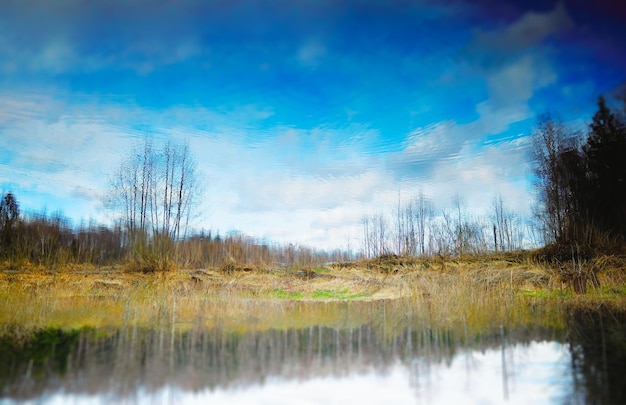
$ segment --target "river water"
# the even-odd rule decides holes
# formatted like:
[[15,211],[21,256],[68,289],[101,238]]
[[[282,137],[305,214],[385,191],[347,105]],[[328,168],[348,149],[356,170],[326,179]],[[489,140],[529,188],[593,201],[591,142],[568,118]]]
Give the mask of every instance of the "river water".
[[96,404],[115,403],[178,404],[182,403],[267,404],[393,404],[493,403],[528,404],[624,403],[624,323],[613,315],[585,312],[570,316],[566,329],[558,330],[526,326],[515,328],[495,326],[472,336],[463,331],[431,329],[427,324],[389,325],[374,320],[356,326],[336,327],[321,325],[258,330],[237,330],[173,324],[156,328],[144,328],[130,324],[120,328],[85,329],[69,331],[46,328],[26,337],[4,337],[0,343],[1,389],[0,402],[4,404]]

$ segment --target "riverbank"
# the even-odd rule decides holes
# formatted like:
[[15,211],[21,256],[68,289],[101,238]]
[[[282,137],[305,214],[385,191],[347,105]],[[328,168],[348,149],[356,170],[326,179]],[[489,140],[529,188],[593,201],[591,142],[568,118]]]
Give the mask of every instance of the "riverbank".
[[[227,326],[232,329],[251,328],[300,327],[312,323],[318,324],[325,315],[330,326],[339,321],[322,308],[293,311],[293,303],[325,303],[365,301],[403,302],[412,311],[422,311],[429,322],[438,327],[474,325],[478,328],[485,324],[537,322],[551,324],[556,313],[567,307],[604,306],[626,309],[626,258],[605,256],[578,265],[580,274],[593,272],[593,278],[587,276],[584,295],[574,284],[568,265],[556,267],[536,262],[527,254],[510,254],[489,257],[457,259],[429,259],[386,257],[351,263],[335,263],[313,268],[241,267],[233,265],[215,269],[184,269],[153,273],[129,272],[119,268],[47,270],[43,271],[5,271],[0,274],[0,327],[6,329],[117,327],[131,323],[147,327],[162,324],[164,318],[182,327],[200,324],[204,327]],[[354,324],[367,319],[365,314],[362,319],[353,319]]]

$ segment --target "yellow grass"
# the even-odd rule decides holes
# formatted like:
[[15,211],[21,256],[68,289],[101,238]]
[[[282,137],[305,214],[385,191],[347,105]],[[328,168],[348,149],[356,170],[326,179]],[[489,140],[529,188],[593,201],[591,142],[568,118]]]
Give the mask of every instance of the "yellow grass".
[[[395,259],[366,261],[324,268],[283,270],[267,268],[242,269],[226,272],[222,269],[182,270],[148,274],[124,272],[114,269],[66,269],[58,273],[28,270],[0,273],[0,333],[19,328],[26,330],[50,327],[69,329],[88,327],[106,328],[133,325],[144,327],[174,325],[183,329],[195,326],[224,328],[238,331],[277,328],[297,328],[318,325],[349,327],[369,322],[375,318],[370,311],[381,309],[386,311],[384,330],[402,329],[404,318],[419,316],[425,324],[435,327],[477,332],[486,325],[502,324],[509,325],[531,324],[549,327],[561,327],[563,309],[569,305],[607,305],[626,308],[626,267],[623,260],[616,258],[599,259],[597,273],[601,288],[589,288],[587,294],[577,296],[554,269],[522,257],[499,256],[488,258],[471,258],[460,260]],[[381,305],[359,305],[363,302],[373,302]]]

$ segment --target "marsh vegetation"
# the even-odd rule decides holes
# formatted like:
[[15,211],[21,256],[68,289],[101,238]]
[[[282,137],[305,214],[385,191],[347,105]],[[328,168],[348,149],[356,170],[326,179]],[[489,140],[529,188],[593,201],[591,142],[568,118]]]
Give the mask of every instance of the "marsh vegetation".
[[[585,294],[581,294],[553,266],[538,259],[538,251],[485,257],[446,259],[387,257],[313,267],[261,267],[221,266],[205,269],[144,273],[116,267],[82,270],[3,272],[0,276],[0,329],[4,373],[2,377],[3,396],[19,400],[60,391],[77,395],[96,395],[104,400],[118,397],[152,402],[173,388],[183,393],[227,390],[232,395],[235,386],[251,386],[268,381],[361,375],[369,370],[408,373],[420,389],[433,384],[428,376],[437,365],[454,364],[472,353],[486,353],[504,364],[504,375],[515,374],[515,363],[526,364],[535,354],[519,354],[543,340],[558,345],[559,365],[569,377],[545,382],[552,388],[560,387],[549,401],[588,397],[589,402],[613,402],[624,399],[623,389],[615,376],[623,363],[612,361],[623,354],[626,278],[621,257],[605,257],[581,264],[594,271],[598,284],[589,283]],[[507,395],[522,395],[502,379]],[[502,359],[495,354],[504,349]],[[137,386],[148,390],[139,394]]]

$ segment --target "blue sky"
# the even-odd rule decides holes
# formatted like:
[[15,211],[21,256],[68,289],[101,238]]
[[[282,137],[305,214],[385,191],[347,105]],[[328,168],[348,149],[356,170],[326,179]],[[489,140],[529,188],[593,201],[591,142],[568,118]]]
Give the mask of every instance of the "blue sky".
[[472,212],[484,214],[497,193],[512,210],[528,215],[533,200],[527,158],[528,138],[538,113],[557,111],[572,127],[583,128],[590,121],[598,95],[611,93],[626,80],[626,6],[614,1],[498,1],[326,0],[138,1],[0,1],[0,190],[14,192],[24,211],[59,210],[76,221],[92,217],[106,223],[112,215],[101,206],[109,176],[132,146],[147,136],[158,142],[167,139],[189,142],[205,192],[194,226],[226,232],[235,229],[256,236],[326,247],[358,246],[363,215],[390,212],[398,199],[424,192],[439,210],[447,209],[458,192]]

